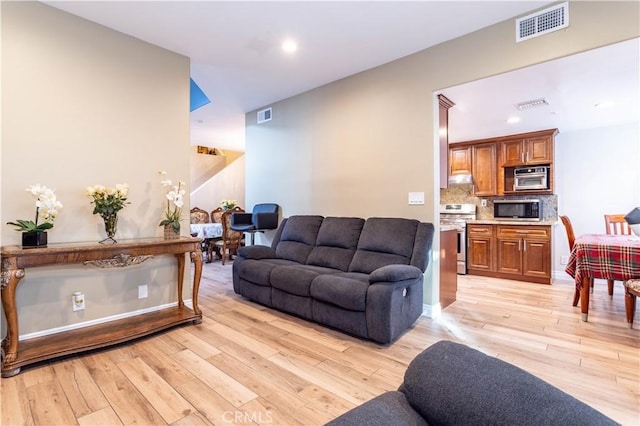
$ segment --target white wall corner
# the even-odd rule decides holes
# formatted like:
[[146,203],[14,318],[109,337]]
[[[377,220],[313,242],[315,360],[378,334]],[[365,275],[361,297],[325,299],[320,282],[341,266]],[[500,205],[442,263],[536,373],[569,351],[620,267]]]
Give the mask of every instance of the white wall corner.
[[440,316],[441,312],[441,307],[440,303],[436,303],[438,304],[432,305],[423,304],[423,311],[422,316],[425,316],[429,318],[434,319]]

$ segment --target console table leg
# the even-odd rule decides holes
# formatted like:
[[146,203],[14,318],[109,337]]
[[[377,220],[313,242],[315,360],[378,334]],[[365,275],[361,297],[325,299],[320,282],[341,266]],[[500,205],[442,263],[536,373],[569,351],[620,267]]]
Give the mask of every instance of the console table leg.
[[3,369],[5,365],[15,361],[18,355],[18,318],[15,297],[15,291],[20,281],[25,275],[24,270],[20,269],[10,269],[3,271],[1,287],[1,299],[7,323],[7,334],[2,343],[2,348],[4,352],[4,357],[2,361]]
[[175,255],[178,261],[178,273],[177,282],[178,302],[178,306],[184,306],[183,295],[182,296],[183,288],[184,277],[185,265],[185,257],[184,253],[180,253]]
[[201,252],[197,251],[190,254],[194,262],[194,272],[192,294],[192,301],[194,313],[197,315],[200,315],[200,320],[195,320],[194,323],[198,324],[202,322],[201,316],[201,312],[198,305],[198,299],[199,287],[202,274],[202,256]]

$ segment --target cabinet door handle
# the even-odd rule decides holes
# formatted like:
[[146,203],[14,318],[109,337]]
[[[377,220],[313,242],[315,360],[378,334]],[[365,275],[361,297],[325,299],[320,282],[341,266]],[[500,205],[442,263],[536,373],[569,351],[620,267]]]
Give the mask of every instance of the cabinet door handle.
[[522,240],[519,240],[518,243],[518,250],[521,251],[521,244]]
[[523,246],[525,253],[526,251],[527,244],[525,240],[523,243]]
[[521,162],[524,163],[524,152],[521,152],[521,157],[520,155],[521,159]]

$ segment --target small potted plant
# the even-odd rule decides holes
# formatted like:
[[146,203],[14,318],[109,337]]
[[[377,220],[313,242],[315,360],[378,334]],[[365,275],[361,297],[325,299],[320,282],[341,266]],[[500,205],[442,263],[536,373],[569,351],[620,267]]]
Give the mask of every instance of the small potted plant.
[[14,222],[6,222],[10,225],[16,226],[18,231],[22,231],[22,246],[26,248],[35,247],[45,247],[47,244],[47,230],[53,228],[53,223],[59,211],[63,206],[61,202],[57,200],[54,191],[48,187],[37,184],[25,189],[29,192],[36,198],[36,207],[35,220],[17,220]]
[[[179,238],[180,234],[180,222],[182,219],[182,209],[184,202],[183,197],[186,192],[184,188],[186,184],[182,181],[178,181],[177,185],[174,185],[172,181],[167,179],[161,181],[162,186],[166,189],[165,197],[167,202],[165,217],[158,225],[164,227],[164,235],[165,239],[172,239]],[[167,174],[165,170],[160,170],[159,174],[163,176]]]

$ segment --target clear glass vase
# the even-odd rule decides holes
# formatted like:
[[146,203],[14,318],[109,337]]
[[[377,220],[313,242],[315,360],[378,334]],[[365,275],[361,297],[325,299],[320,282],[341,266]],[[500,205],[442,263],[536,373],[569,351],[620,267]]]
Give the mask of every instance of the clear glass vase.
[[117,212],[112,214],[107,214],[101,215],[104,221],[105,229],[107,236],[108,237],[103,240],[99,242],[103,244],[108,243],[117,243],[114,237],[117,231]]

